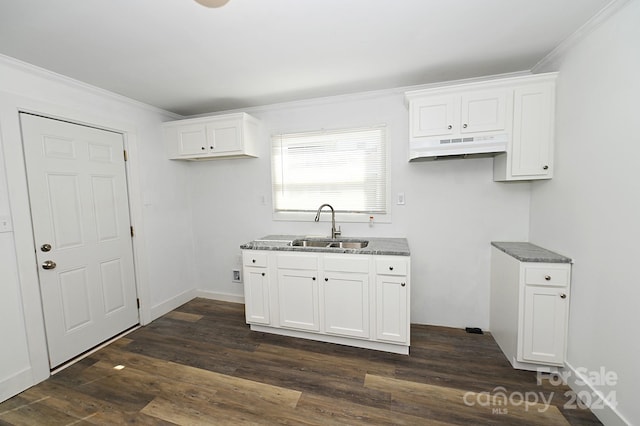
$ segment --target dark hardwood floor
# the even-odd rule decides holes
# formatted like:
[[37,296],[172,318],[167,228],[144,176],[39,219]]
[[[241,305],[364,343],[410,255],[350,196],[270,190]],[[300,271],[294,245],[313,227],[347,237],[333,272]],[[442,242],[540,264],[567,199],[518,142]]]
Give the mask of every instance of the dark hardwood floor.
[[[405,356],[253,332],[244,323],[244,305],[201,299],[195,299],[149,325],[135,331],[0,405],[0,425],[76,425],[119,424],[162,425],[286,424],[342,425],[347,424],[462,425],[583,425],[600,424],[590,411],[566,408],[568,388],[552,385],[547,379],[538,386],[535,373],[513,370],[490,335],[466,334],[464,330],[416,325],[411,328],[411,356]],[[530,404],[522,404],[521,396],[527,398]],[[507,395],[506,405],[500,395]],[[552,401],[547,406],[541,398]]]

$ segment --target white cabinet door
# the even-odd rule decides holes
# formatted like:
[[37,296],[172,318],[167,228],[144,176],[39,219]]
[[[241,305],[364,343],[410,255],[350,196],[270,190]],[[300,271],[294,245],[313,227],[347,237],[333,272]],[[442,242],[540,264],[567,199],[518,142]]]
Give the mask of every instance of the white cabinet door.
[[278,300],[280,319],[280,326],[290,328],[313,331],[319,331],[319,305],[317,271],[288,269],[278,269]]
[[320,286],[321,303],[323,316],[324,330],[327,333],[353,337],[369,338],[369,275],[360,273],[350,273],[326,272]]
[[212,122],[206,126],[207,138],[209,149],[212,154],[229,152],[242,150],[242,121],[239,119],[233,119],[231,120],[224,120]]
[[178,154],[186,156],[203,155],[207,153],[208,151],[207,139],[204,125],[200,124],[196,124],[192,125],[188,125],[182,126],[174,130],[177,132],[178,146]]
[[456,98],[452,96],[445,96],[443,97],[428,97],[412,100],[410,108],[411,112],[411,137],[427,137],[453,134],[458,129],[454,129]]
[[511,177],[541,178],[550,177],[552,170],[551,158],[554,129],[554,106],[553,83],[547,83],[516,88],[514,99],[514,117],[511,160]]
[[507,98],[513,91],[504,89],[506,90],[497,90],[475,91],[462,94],[461,99],[461,121],[457,130],[459,133],[471,133],[501,131],[506,129],[507,105]]
[[408,292],[407,277],[403,276],[392,276],[378,275],[376,279],[376,313],[377,317],[376,338],[380,340],[403,343],[407,341],[408,337],[409,327],[407,303],[408,297]]
[[266,324],[270,324],[269,291],[269,280],[267,268],[251,267],[245,267],[244,272],[245,307],[246,323]]
[[525,285],[522,339],[523,349],[522,356],[523,360],[533,362],[540,362],[556,364],[562,364],[564,360],[565,346],[565,335],[567,327],[568,300],[566,287],[545,287]]

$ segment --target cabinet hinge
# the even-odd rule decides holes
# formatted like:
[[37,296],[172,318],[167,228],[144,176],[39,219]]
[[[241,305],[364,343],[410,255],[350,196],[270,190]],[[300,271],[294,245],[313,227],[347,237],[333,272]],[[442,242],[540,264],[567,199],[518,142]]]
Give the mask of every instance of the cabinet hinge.
[[124,160],[125,162],[128,161],[128,155],[127,150],[123,150]]
[[130,231],[131,237],[134,237],[134,227],[132,226],[130,226]]
[[140,301],[138,297],[136,300],[137,304],[137,308],[140,309]]

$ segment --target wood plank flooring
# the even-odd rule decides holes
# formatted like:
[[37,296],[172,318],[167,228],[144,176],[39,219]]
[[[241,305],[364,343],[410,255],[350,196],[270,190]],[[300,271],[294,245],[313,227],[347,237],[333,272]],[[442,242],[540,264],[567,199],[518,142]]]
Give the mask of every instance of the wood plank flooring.
[[[244,323],[244,305],[195,298],[176,310],[122,338],[53,376],[46,381],[0,404],[0,425],[94,425],[117,424],[162,425],[290,424],[299,425],[389,424],[408,425],[591,425],[600,424],[591,411],[565,408],[567,387],[553,386],[547,381],[536,384],[536,374],[512,369],[490,335],[467,334],[463,330],[429,326],[411,326],[411,356],[399,355],[253,332]],[[530,404],[523,404],[520,395],[527,396]],[[500,392],[512,399],[504,402]]]

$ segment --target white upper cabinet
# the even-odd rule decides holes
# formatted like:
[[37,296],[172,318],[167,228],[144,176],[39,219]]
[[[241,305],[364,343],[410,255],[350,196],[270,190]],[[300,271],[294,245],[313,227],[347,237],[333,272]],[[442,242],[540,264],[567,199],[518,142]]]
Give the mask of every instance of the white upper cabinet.
[[505,90],[487,90],[442,96],[433,96],[419,97],[411,101],[411,136],[415,138],[443,136],[454,137],[462,137],[466,134],[482,132],[504,131],[507,111],[507,98],[510,93]]
[[544,83],[518,87],[514,91],[514,107],[513,130],[510,147],[506,154],[496,157],[494,171],[494,180],[502,181],[517,180],[548,179],[552,177],[553,165],[554,116],[555,106],[555,81],[549,81]]
[[206,160],[218,158],[230,158],[257,157],[257,151],[256,147],[258,135],[259,121],[246,113],[236,113],[217,116],[182,120],[163,123],[163,135],[169,159],[196,160]]
[[410,160],[451,155],[487,154],[494,155],[494,181],[551,179],[553,170],[553,151],[555,104],[555,85],[556,73],[513,77],[412,91],[405,94],[409,104]]

